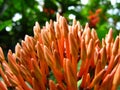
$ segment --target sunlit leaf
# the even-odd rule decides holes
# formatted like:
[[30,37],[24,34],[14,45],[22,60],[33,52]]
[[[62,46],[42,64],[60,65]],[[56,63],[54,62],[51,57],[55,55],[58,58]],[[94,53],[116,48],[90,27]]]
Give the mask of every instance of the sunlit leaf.
[[7,26],[11,26],[12,24],[12,20],[9,20],[5,21],[1,23],[0,24],[0,31],[1,31]]

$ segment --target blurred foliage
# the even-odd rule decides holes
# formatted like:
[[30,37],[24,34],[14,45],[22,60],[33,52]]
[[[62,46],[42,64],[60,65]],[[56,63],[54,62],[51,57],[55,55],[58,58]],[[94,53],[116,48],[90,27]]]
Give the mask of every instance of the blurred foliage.
[[[106,36],[104,35],[108,32],[109,28],[113,28],[115,37],[119,32],[120,26],[120,17],[119,19],[120,13],[120,3],[116,2],[115,5],[112,5],[110,0],[88,0],[88,4],[84,4],[80,1],[82,0],[0,0],[0,45],[4,50],[6,52],[10,49],[14,50],[15,44],[23,39],[24,39],[25,34],[32,35],[33,31],[33,29],[32,31],[35,22],[37,21],[40,23],[41,27],[45,24],[45,22],[51,19],[55,20],[55,16],[56,12],[58,12],[62,15],[66,17],[70,24],[72,23],[72,18],[74,17],[78,20],[79,20],[81,24],[84,28],[85,23],[88,22],[91,28],[95,28],[97,32],[100,39],[103,39],[101,38]],[[15,20],[15,16],[19,16],[19,18]]]

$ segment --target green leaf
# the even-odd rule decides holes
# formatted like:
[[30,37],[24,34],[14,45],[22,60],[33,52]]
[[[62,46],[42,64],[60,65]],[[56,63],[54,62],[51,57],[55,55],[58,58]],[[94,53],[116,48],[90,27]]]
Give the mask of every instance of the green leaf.
[[12,24],[12,20],[9,20],[5,21],[1,23],[0,24],[0,31],[1,31],[7,26],[11,26]]
[[0,6],[3,2],[3,0],[0,0]]

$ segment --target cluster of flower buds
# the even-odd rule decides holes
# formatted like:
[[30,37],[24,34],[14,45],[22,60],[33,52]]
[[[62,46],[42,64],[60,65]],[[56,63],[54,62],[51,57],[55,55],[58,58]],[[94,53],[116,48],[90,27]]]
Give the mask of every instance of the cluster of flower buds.
[[58,14],[57,15],[56,21],[53,22],[51,19],[50,22],[46,22],[46,25],[41,29],[37,21],[33,29],[34,33],[34,37],[26,35],[24,40],[23,40],[20,45],[19,42],[15,47],[15,53],[14,53],[10,50],[9,50],[7,55],[7,59],[5,58],[1,47],[0,50],[0,78],[3,80],[0,80],[0,90],[10,90],[8,89],[17,90],[93,90],[91,89],[98,90],[117,90],[117,89],[120,85],[120,35],[118,36],[114,39],[113,36],[113,32],[111,28],[105,38],[102,39],[102,43],[99,39],[95,30],[94,29],[90,29],[88,23],[84,28],[84,30],[78,21],[74,20],[73,21],[72,25],[68,25],[66,19]]

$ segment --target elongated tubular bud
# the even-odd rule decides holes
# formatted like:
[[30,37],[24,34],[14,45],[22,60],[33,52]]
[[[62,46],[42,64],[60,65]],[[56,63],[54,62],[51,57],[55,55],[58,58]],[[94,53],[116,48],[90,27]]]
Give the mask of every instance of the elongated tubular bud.
[[111,44],[112,43],[107,43],[106,47],[107,57],[109,63],[110,59],[109,61],[110,58],[112,49]]
[[77,21],[78,31],[81,31],[81,27],[82,28],[79,21]]
[[119,86],[120,74],[120,66],[119,64],[115,73],[113,81],[112,90],[117,90],[118,84]]
[[101,50],[101,58],[102,68],[104,68],[107,62],[107,55],[105,46],[103,46],[103,48]]
[[54,21],[50,20],[50,24],[47,28],[46,26],[47,31],[48,29],[50,40],[53,41],[55,40],[55,30],[53,28],[53,22]]
[[41,33],[43,44],[47,46],[48,47],[49,47],[51,42],[49,37],[48,32],[47,30],[41,30]]
[[57,90],[57,89],[53,81],[51,80],[49,80],[49,82],[50,90]]
[[21,73],[20,75],[19,73],[17,77],[20,83],[24,90],[32,90],[25,82],[22,76],[21,77]]
[[61,34],[59,24],[58,26],[58,22],[54,22],[55,34],[56,38],[59,39],[61,38]]
[[77,65],[78,51],[78,47],[77,42],[73,34],[71,33],[69,33],[69,37],[70,47],[70,52],[72,56],[72,63],[75,75],[76,73],[77,75]]
[[77,57],[78,55],[78,49],[77,42],[73,34],[71,33],[69,33],[69,37],[70,47],[70,52],[72,56]]
[[86,30],[85,40],[85,44],[88,45],[91,38],[91,34],[89,26]]
[[42,88],[40,84],[39,86],[38,80],[34,78],[32,78],[33,86],[33,90],[46,90]]
[[119,37],[117,36],[113,45],[112,52],[113,55],[116,55],[118,53],[119,45]]
[[10,85],[11,85],[6,75],[6,73],[5,75],[2,69],[2,67],[0,67],[0,74],[8,88]]
[[88,45],[87,52],[87,57],[90,59],[92,57],[94,48],[94,46],[93,42],[94,44],[93,39],[90,39],[90,41]]
[[29,52],[30,51],[34,51],[34,45],[35,47],[34,39],[30,36],[26,35],[25,38],[25,43],[27,44]]
[[89,29],[89,23],[86,23],[85,26],[84,30],[85,28],[85,31],[88,27]]
[[21,65],[20,66],[20,71],[22,76],[26,81],[30,83],[31,86],[32,84],[32,78],[31,80],[32,76],[30,72],[32,71],[28,71],[28,70],[25,66]]
[[114,68],[120,61],[120,54],[117,54],[114,60]]
[[68,84],[67,82],[68,86],[68,89],[71,90],[77,90],[77,84],[76,75],[74,73],[71,62],[69,62],[71,61],[67,59],[66,64],[66,72],[67,78]]
[[106,71],[104,70],[106,69],[104,69],[100,71],[93,79],[91,83],[88,87],[90,89],[91,88],[96,84],[100,82],[101,79],[102,81],[102,78]]
[[86,82],[85,87],[87,87],[90,83],[90,75],[91,74],[87,73]]
[[43,80],[42,76],[43,77],[41,73],[41,71],[39,67],[37,62],[32,58],[33,70],[34,76],[37,81],[38,79],[38,84],[39,84],[41,89],[44,90],[45,90],[45,83],[44,85],[45,81],[43,81]]
[[103,68],[102,67],[102,63],[99,59],[96,65],[95,72],[95,77]]
[[120,33],[119,36],[119,48],[118,53],[120,53]]
[[91,35],[94,41],[98,39],[97,33],[94,28],[93,30],[92,28]]
[[56,62],[54,57],[53,56],[51,51],[45,46],[44,45],[44,50],[45,58],[47,63],[53,71],[55,77],[60,84],[62,79],[63,79],[63,75],[61,71],[57,68],[54,66],[56,66]]
[[74,28],[77,23],[76,19],[74,17],[72,24],[72,28],[73,26]]
[[86,47],[85,46],[85,42],[83,38],[81,41],[81,47],[80,45],[81,49],[81,59],[84,61],[86,59],[87,55]]
[[17,57],[20,57],[20,51],[22,47],[21,47],[19,43],[17,43],[17,45],[15,47],[15,53]]
[[80,70],[77,74],[78,79],[81,78],[84,73],[85,70],[86,60],[87,55],[86,51],[85,42],[83,38],[82,38],[80,47],[81,49],[81,54],[80,52],[81,56],[80,56],[82,61],[81,62]]
[[63,17],[62,16],[62,20],[61,24],[62,24],[63,36],[66,38],[68,35],[68,31],[69,33],[68,28],[68,27],[66,19]]
[[5,70],[6,75],[8,78],[8,79],[10,82],[12,86],[16,86],[20,85],[20,83],[17,78],[12,72],[6,71]]
[[106,43],[111,43],[113,39],[113,32],[111,27],[106,38]]
[[44,52],[42,47],[38,41],[36,45],[37,46],[35,46],[37,51],[38,61],[39,65],[40,63],[41,72],[46,75],[43,76],[45,76],[49,73],[48,66],[46,62]]
[[105,39],[102,39],[102,46],[106,46],[106,44]]
[[40,44],[41,43],[37,42],[36,46],[35,46],[37,51],[37,55],[39,59],[43,60],[44,58],[44,54],[43,49]]
[[8,53],[8,58],[9,64],[12,70],[15,75],[18,75],[19,71],[19,67],[18,69],[15,59],[17,59],[12,55],[12,51],[10,49]]
[[12,54],[12,53],[9,49],[8,56],[9,63],[13,73],[15,74],[20,82],[20,83],[24,89],[31,90],[25,83],[20,73],[20,71],[16,63],[15,58]]
[[40,42],[41,43],[42,43],[41,34],[41,30],[39,24],[35,24],[35,26],[33,28],[34,35],[34,39]]
[[75,38],[78,42],[79,45],[78,34],[78,25],[76,23],[75,28],[74,26],[72,32]]
[[103,80],[101,84],[101,89],[99,90],[110,90],[112,87],[113,78],[117,68],[117,64],[112,71],[111,72],[111,73],[106,76]]
[[45,46],[44,47],[44,53],[47,64],[52,68],[53,68],[55,64],[54,59],[54,58],[51,51]]
[[56,20],[58,23],[60,16],[60,14],[58,13],[56,13]]
[[40,33],[41,28],[40,30],[40,26],[38,22],[35,22],[35,24],[37,31],[39,31]]
[[[65,87],[61,86],[61,84],[56,84],[56,86],[57,90],[66,90]],[[54,90],[54,89],[53,88],[53,90]]]
[[2,48],[0,46],[0,62],[4,61],[5,60]]
[[0,81],[0,90],[7,90],[7,87],[2,83],[4,82]]
[[20,86],[16,86],[15,89],[16,90],[25,90]]
[[55,59],[56,65],[55,63],[55,67],[59,69],[59,70],[62,69],[60,62],[60,57],[57,51],[55,50],[54,49],[53,55]]
[[112,83],[110,81],[112,77],[110,77],[112,76],[108,74],[104,79],[101,85],[101,90],[108,90],[108,83]]
[[26,43],[26,42],[22,40],[22,44],[21,42],[22,46],[22,48],[26,54],[29,54],[29,48]]
[[104,76],[105,78],[106,76],[106,75],[110,73],[113,68],[114,64],[114,60],[115,56],[113,55],[112,55],[109,63],[108,66],[107,70]]

